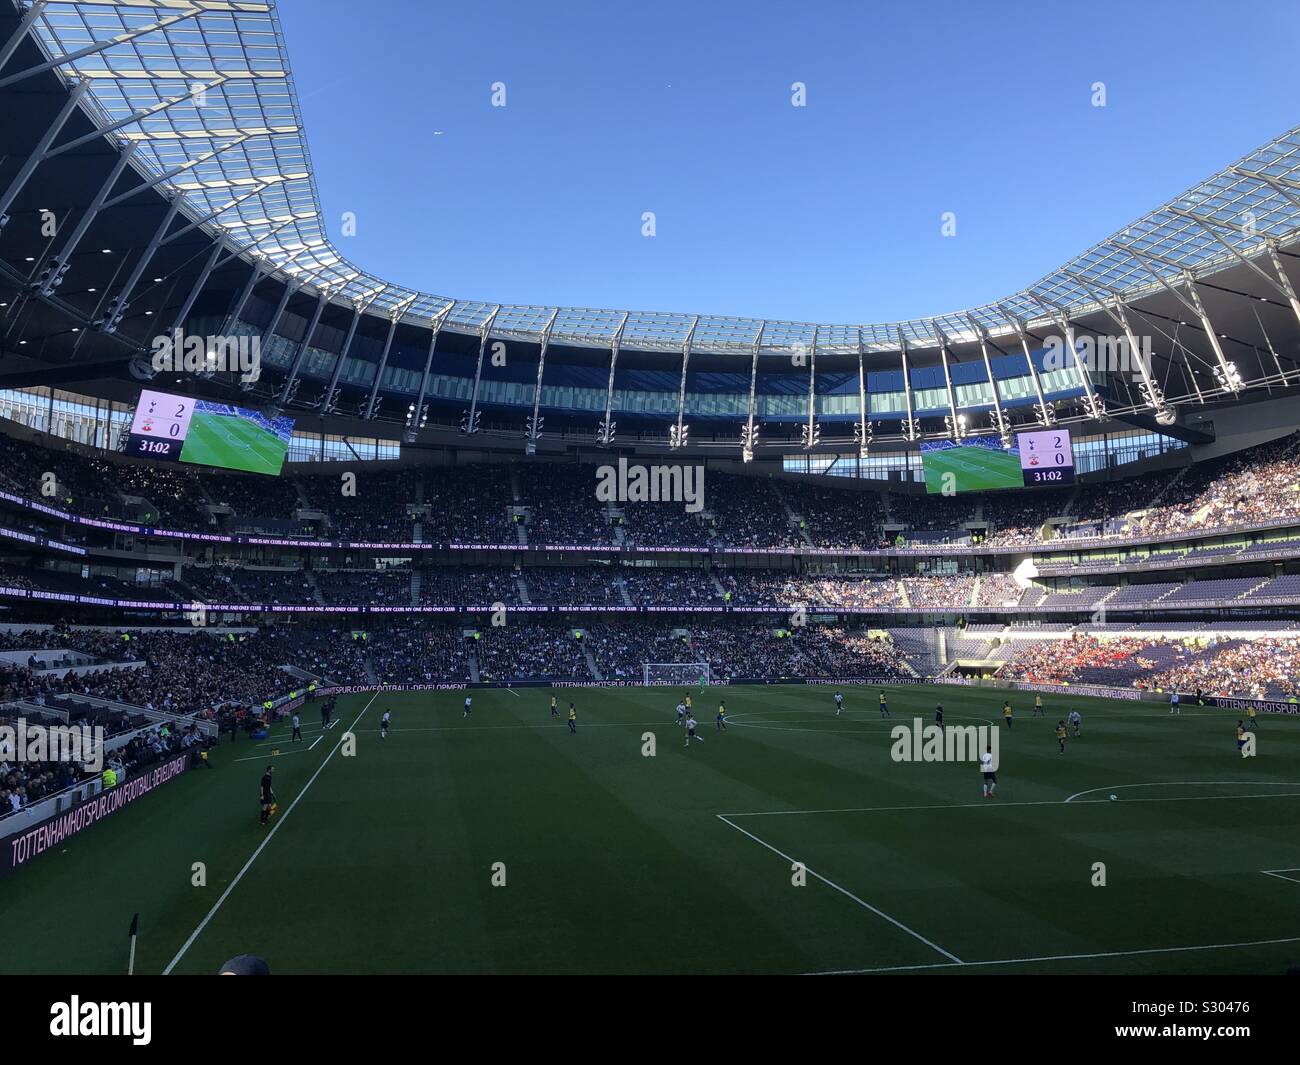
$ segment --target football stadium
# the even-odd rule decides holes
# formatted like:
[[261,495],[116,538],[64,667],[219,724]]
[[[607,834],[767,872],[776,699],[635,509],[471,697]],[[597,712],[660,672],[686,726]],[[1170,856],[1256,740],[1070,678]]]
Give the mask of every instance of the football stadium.
[[[0,0],[0,913],[6,915],[0,972],[54,976],[469,974],[1281,975],[1300,965],[1300,127],[1243,150],[1213,124],[1194,133],[1217,167],[1189,185],[1147,160],[1148,213],[1118,216],[1037,272],[1038,247],[1012,256],[1019,282],[965,310],[871,324],[495,302],[416,289],[371,268],[322,194],[304,122],[351,92],[295,80],[296,32],[313,15],[295,0]],[[434,248],[439,283],[459,292],[456,247]],[[519,263],[547,293],[562,265]],[[514,157],[504,185],[529,183],[530,160]],[[382,191],[384,162],[361,176]]]

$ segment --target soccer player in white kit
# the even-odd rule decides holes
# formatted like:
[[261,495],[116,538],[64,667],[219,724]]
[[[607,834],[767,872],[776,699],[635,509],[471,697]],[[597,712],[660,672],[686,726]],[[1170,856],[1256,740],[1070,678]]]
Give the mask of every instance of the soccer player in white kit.
[[381,739],[386,740],[389,729],[391,714],[390,709],[385,709],[382,716],[381,723]]
[[687,720],[685,724],[686,730],[686,737],[685,746],[688,747],[692,739],[703,742],[703,738],[696,735],[697,722],[692,714]]
[[983,782],[983,797],[988,798],[994,797],[997,781],[996,773],[993,768],[993,758],[990,747],[986,747],[986,751],[981,757],[981,770]]
[[842,711],[843,705],[843,696],[838,690],[834,696],[837,709],[837,716],[839,716]]
[[1170,704],[1170,714],[1180,715],[1180,698],[1178,692],[1171,693]]
[[464,699],[463,718],[467,718],[471,714],[472,697],[468,695]]

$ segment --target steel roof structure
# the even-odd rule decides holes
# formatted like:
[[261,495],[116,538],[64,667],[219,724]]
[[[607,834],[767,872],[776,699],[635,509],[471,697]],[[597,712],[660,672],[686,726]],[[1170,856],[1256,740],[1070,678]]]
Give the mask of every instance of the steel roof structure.
[[[473,337],[481,347],[491,338],[539,346],[536,419],[547,346],[610,350],[610,394],[618,351],[668,354],[681,361],[681,395],[675,427],[683,435],[688,360],[693,355],[739,356],[752,369],[747,433],[754,434],[753,384],[761,358],[807,355],[902,365],[907,411],[901,427],[907,441],[925,434],[913,416],[909,356],[924,351],[947,372],[950,354],[1002,344],[1026,352],[1045,329],[1072,334],[1102,327],[1133,337],[1130,316],[1163,319],[1173,331],[1162,375],[1152,367],[1112,411],[1147,411],[1169,424],[1172,402],[1229,398],[1257,386],[1290,385],[1294,380],[1262,326],[1270,356],[1241,371],[1223,349],[1222,303],[1206,306],[1219,292],[1272,303],[1300,323],[1300,305],[1283,264],[1300,236],[1300,127],[1291,129],[1004,300],[934,317],[874,324],[830,324],[677,313],[499,304],[424,293],[375,276],[345,258],[329,235],[322,214],[299,104],[275,3],[256,0],[0,0],[17,14],[12,34],[0,36],[0,94],[53,75],[95,130],[52,148],[68,114],[64,111],[11,182],[0,181],[0,223],[36,167],[97,137],[117,159],[98,200],[79,205],[87,223],[127,197],[110,195],[120,174],[133,173],[170,208],[140,263],[182,234],[201,236],[215,249],[198,289],[212,270],[236,259],[252,272],[248,292],[262,280],[277,282],[285,295],[267,337],[292,296],[312,298],[318,310],[282,387],[263,395],[291,405],[302,354],[323,312],[369,317],[408,327]],[[138,282],[141,265],[116,301],[87,322],[111,334]],[[1080,369],[1081,417],[1105,418],[1108,406]],[[33,287],[50,300],[70,262],[56,255]],[[374,418],[384,366],[381,360],[362,416]],[[809,380],[808,441],[815,439],[815,380]],[[1202,350],[1193,352],[1176,331],[1191,324]],[[961,417],[949,379],[950,432]],[[993,429],[1006,428],[994,388]],[[1038,423],[1053,421],[1040,389]],[[345,342],[331,386],[351,356]],[[1177,367],[1185,383],[1170,384]]]
[[[453,298],[417,291],[374,275],[348,260],[330,238],[324,223],[288,55],[274,3],[242,0],[37,0],[26,14],[52,65],[70,82],[89,81],[86,103],[126,145],[135,145],[134,164],[151,177],[185,168],[170,183],[185,195],[188,212],[273,269],[339,300],[364,303],[371,311],[426,322],[450,309]],[[1184,270],[1198,275],[1265,252],[1269,241],[1291,243],[1300,233],[1300,128],[1290,130],[1032,284],[996,303],[932,317],[889,323],[833,324],[635,311],[550,307],[457,300],[445,326],[476,333],[493,314],[492,334],[537,342],[549,321],[552,341],[608,345],[620,327],[626,347],[678,352],[690,333],[693,351],[748,354],[761,336],[762,351],[782,351],[817,342],[819,351],[855,353],[861,344],[869,350],[897,351],[900,339],[931,346],[939,329],[953,340],[974,340],[976,326],[996,335],[1014,332],[1013,316],[1027,323],[1044,320],[1057,308],[1072,316],[1098,307],[1099,297],[1137,298],[1165,282],[1180,284]],[[0,88],[24,74],[9,70],[0,75]]]

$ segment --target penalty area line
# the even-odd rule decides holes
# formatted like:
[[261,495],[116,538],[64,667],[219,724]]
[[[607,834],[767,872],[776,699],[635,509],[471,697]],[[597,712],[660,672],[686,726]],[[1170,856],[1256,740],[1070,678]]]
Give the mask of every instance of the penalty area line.
[[[323,760],[282,816],[276,822],[256,849],[164,969],[162,975],[169,975],[219,910],[238,884],[270,842],[338,750],[340,745],[336,744]],[[378,696],[376,692],[357,716],[349,730],[357,724]]]
[[1086,960],[1244,948],[1261,946],[1300,943],[1300,937],[1291,937],[1240,942],[1090,953],[1066,954],[954,963],[937,963],[844,970],[822,971],[802,974],[813,976],[855,975],[962,967],[999,966],[1058,961]]
[[[804,864],[805,871],[825,884],[867,910],[949,959],[949,964],[960,966],[966,964],[961,959],[895,918],[860,898],[856,895]],[[793,864],[797,861],[760,838],[730,821],[726,816],[720,814],[715,816],[733,829]]]

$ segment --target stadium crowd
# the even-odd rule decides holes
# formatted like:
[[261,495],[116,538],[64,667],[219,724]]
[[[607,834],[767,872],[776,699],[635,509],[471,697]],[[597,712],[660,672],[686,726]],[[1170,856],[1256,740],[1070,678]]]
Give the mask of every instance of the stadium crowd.
[[857,482],[843,489],[834,484],[706,471],[701,512],[687,513],[682,503],[605,503],[596,497],[597,467],[539,462],[410,468],[344,463],[336,474],[288,472],[279,478],[152,465],[112,454],[59,445],[44,447],[0,433],[0,482],[27,498],[57,503],[77,513],[196,531],[262,531],[309,538],[475,544],[614,545],[623,542],[659,547],[798,548],[862,549],[902,544],[981,542],[993,546],[1030,546],[1040,543],[1049,520],[1060,538],[1126,537],[1203,531],[1300,518],[1300,450],[1294,435],[1190,467],[1064,489],[974,497],[894,491]]

